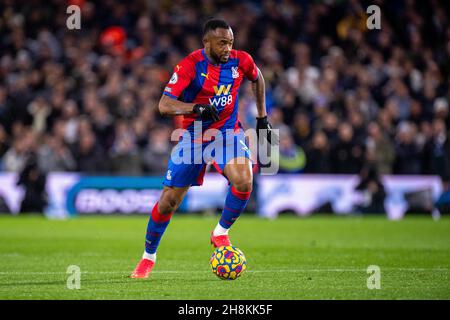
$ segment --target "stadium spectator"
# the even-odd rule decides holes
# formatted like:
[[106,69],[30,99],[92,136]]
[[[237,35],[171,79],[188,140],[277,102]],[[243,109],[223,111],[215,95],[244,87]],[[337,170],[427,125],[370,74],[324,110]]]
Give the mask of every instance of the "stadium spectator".
[[8,150],[10,148],[9,141],[8,137],[4,128],[3,125],[0,124],[0,171],[3,170],[3,165],[2,161],[5,154]]
[[299,112],[295,114],[295,115],[293,123],[293,136],[296,144],[301,146],[304,147],[310,140],[313,132],[313,128],[311,128],[311,122],[307,114],[303,112]]
[[35,145],[35,137],[32,131],[28,129],[18,134],[14,140],[11,147],[5,154],[3,158],[3,169],[6,171],[20,173],[24,168],[26,164],[28,157]]
[[434,119],[432,129],[433,133],[431,138],[425,144],[423,152],[423,174],[435,174],[440,176],[445,185],[445,189],[447,189],[450,178],[450,144],[445,123],[442,119]]
[[376,170],[380,174],[392,174],[392,169],[393,163],[395,159],[395,152],[394,147],[391,141],[387,135],[381,130],[380,125],[376,122],[371,122],[368,126],[368,136],[366,141],[367,159],[368,163],[373,164]]
[[142,150],[143,166],[143,170],[151,174],[159,175],[163,175],[167,170],[166,163],[169,159],[171,153],[170,134],[170,130],[166,127],[163,126],[152,129],[148,137],[148,141],[152,141]]
[[141,164],[138,147],[136,143],[136,137],[130,124],[125,120],[121,120],[116,123],[115,130],[115,136],[114,143],[110,151],[112,163],[111,161],[113,171],[119,174],[126,175],[126,174],[133,175],[139,175],[141,172]]
[[356,140],[354,136],[354,132],[352,127],[349,123],[345,122],[339,125],[338,130],[338,136],[337,141],[331,152],[332,170],[336,173],[346,174],[359,173],[363,166],[364,148]]
[[90,174],[102,173],[109,171],[109,163],[106,159],[104,152],[101,147],[97,145],[97,140],[94,133],[92,131],[88,131],[80,134],[78,142],[75,146],[73,153],[75,158],[77,162],[76,170],[82,172]]
[[317,131],[314,135],[306,150],[306,157],[307,161],[305,171],[307,173],[331,173],[330,151],[329,144],[326,134],[321,131]]
[[[321,128],[324,133],[325,133],[330,146],[332,146],[337,143],[338,135],[338,118],[334,112],[328,112],[323,115],[321,123],[322,127]],[[320,123],[319,126],[320,128]]]
[[79,120],[78,115],[78,106],[75,100],[66,100],[63,106],[61,117],[65,123],[64,134],[64,139],[68,144],[72,144],[76,142],[78,131],[78,124]]
[[395,151],[396,157],[394,164],[394,174],[421,174],[421,151],[417,143],[416,138],[416,127],[412,124],[408,122],[401,122],[398,126],[398,131],[396,139]]
[[95,134],[99,142],[106,150],[110,149],[114,141],[114,118],[109,112],[106,106],[102,103],[98,103],[94,109],[93,107],[92,116],[92,127]]
[[295,144],[289,129],[281,129],[280,132],[279,155],[274,157],[275,161],[278,161],[279,169],[279,173],[298,173],[303,171],[305,164],[306,159],[303,149]]
[[361,192],[361,197],[359,203],[355,207],[355,212],[366,214],[381,214],[386,212],[385,210],[384,203],[386,196],[386,192],[383,184],[375,167],[369,165],[369,166],[363,168],[360,174],[360,180],[359,184],[354,189]]
[[27,158],[18,178],[17,185],[23,186],[24,190],[24,196],[21,203],[20,210],[21,213],[40,213],[44,212],[44,209],[47,204],[47,194],[45,189],[46,185],[46,176],[39,168],[35,154],[30,154]]
[[43,97],[44,96],[38,96],[28,105],[28,111],[32,117],[32,129],[38,136],[46,131],[47,122],[47,118],[51,111],[51,107],[47,103]]
[[56,136],[48,135],[43,138],[47,140],[40,146],[37,152],[37,159],[39,167],[44,173],[55,172],[72,171],[76,169],[76,162],[71,152],[62,140],[55,137]]

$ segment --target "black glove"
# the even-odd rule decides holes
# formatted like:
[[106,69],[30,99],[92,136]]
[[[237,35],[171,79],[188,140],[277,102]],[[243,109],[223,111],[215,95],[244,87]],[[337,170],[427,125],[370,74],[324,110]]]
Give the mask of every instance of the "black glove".
[[259,118],[257,116],[257,128],[256,126],[258,140],[259,140],[260,131],[258,130],[263,129],[267,130],[267,135],[266,135],[268,143],[271,144],[272,142],[272,137],[273,139],[275,144],[277,141],[275,134],[272,130],[272,126],[271,125],[268,121],[267,116],[266,116]]
[[217,109],[213,106],[208,104],[197,104],[193,107],[193,111],[200,116],[202,120],[211,120],[214,122],[219,120],[219,117]]

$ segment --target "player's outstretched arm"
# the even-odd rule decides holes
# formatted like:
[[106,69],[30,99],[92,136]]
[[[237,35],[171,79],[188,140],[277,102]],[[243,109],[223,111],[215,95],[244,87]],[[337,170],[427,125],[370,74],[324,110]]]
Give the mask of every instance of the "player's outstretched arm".
[[256,103],[258,116],[257,118],[262,118],[267,116],[266,110],[265,95],[265,81],[263,76],[261,72],[258,67],[258,75],[257,79],[253,82],[252,83],[252,89],[256,99]]
[[194,113],[193,109],[195,105],[194,103],[186,103],[169,97],[165,95],[162,95],[161,99],[160,99],[158,107],[161,115],[166,116],[168,116],[185,115]]
[[258,76],[256,80],[252,84],[252,89],[256,99],[257,113],[258,113],[257,120],[257,133],[258,139],[260,134],[260,130],[266,130],[265,135],[269,143],[272,143],[272,140],[275,144],[278,141],[276,136],[272,131],[272,127],[269,122],[267,116],[265,98],[265,82],[262,73],[258,68]]

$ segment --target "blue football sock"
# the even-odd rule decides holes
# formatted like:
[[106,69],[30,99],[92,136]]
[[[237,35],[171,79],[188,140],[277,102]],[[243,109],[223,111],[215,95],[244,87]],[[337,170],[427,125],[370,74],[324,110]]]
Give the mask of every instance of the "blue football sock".
[[229,190],[226,198],[224,207],[221,218],[219,222],[220,226],[226,229],[230,228],[244,210],[247,204],[250,197],[251,192],[242,192],[238,191],[232,186]]
[[171,217],[173,213],[166,215],[159,213],[158,208],[158,201],[154,207],[150,216],[147,228],[145,247],[145,251],[150,254],[154,254],[156,251],[161,239],[167,227],[170,222]]

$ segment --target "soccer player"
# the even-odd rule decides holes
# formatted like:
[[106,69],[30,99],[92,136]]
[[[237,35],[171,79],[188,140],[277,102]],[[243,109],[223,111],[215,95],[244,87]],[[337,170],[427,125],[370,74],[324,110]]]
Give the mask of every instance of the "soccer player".
[[[178,207],[190,186],[202,185],[206,164],[213,161],[217,169],[228,179],[230,185],[220,220],[210,236],[211,244],[215,247],[231,245],[228,234],[230,228],[243,211],[246,206],[252,190],[252,167],[242,128],[238,120],[238,91],[244,77],[252,82],[252,88],[256,97],[257,113],[257,134],[266,130],[268,143],[271,139],[271,126],[267,119],[265,103],[265,83],[262,75],[249,53],[232,49],[233,45],[233,31],[225,21],[220,19],[211,19],[204,24],[203,39],[204,48],[193,52],[185,58],[174,68],[174,72],[164,91],[159,103],[159,109],[162,115],[170,116],[183,115],[183,133],[180,140],[174,150],[178,148],[184,152],[192,151],[193,155],[173,155],[169,161],[167,174],[163,183],[164,187],[159,200],[155,205],[150,216],[147,229],[144,255],[130,277],[135,278],[148,278],[156,260],[156,250],[174,212]],[[195,130],[200,125],[202,133],[215,128],[225,136],[225,132],[233,132],[232,137],[214,139],[203,134],[199,137]],[[218,152],[211,152],[211,157],[206,159],[202,155],[211,143],[223,142],[223,151],[219,148]],[[198,154],[202,157],[200,161],[188,163],[178,161],[185,156],[190,160],[194,159]],[[178,100],[182,93],[182,101]]]

